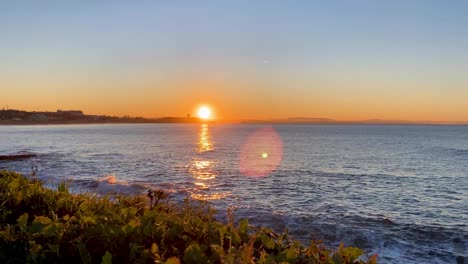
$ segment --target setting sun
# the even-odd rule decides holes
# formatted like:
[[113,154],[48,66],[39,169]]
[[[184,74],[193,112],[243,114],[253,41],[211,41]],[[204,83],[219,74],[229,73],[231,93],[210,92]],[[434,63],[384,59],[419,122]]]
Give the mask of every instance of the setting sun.
[[210,107],[206,106],[202,106],[198,109],[197,113],[198,117],[206,120],[211,118],[212,116],[212,112]]

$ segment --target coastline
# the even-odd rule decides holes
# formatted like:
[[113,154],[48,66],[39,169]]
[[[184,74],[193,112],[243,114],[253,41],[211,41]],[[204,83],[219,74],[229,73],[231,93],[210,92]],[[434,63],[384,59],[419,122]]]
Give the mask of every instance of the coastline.
[[165,123],[167,124],[172,123],[177,124],[175,123],[186,124],[192,124],[203,123],[200,121],[159,121],[155,120],[135,121],[54,121],[22,121],[0,120],[0,126],[4,126],[17,125],[19,126],[24,125],[75,125],[98,124],[154,124]]
[[161,121],[154,121],[150,120],[146,121],[93,121],[59,121],[53,122],[49,121],[45,122],[39,121],[10,121],[0,120],[0,126],[24,126],[47,125],[86,125],[125,124],[207,124],[205,123],[214,124],[220,124],[261,125],[320,125],[341,126],[339,125],[348,126],[360,125],[365,126],[468,126],[468,123],[379,123],[357,122],[330,122],[326,123],[302,122],[286,122],[264,121],[253,122],[237,121],[211,121],[207,122],[201,121],[175,122]]

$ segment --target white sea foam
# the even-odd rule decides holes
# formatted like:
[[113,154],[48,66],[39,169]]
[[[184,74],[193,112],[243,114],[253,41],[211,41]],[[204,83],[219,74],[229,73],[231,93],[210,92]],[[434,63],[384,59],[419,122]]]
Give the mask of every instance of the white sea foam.
[[118,181],[114,175],[108,175],[101,178],[97,181],[97,186],[95,191],[100,194],[113,194],[117,193],[124,194],[135,194],[140,193],[146,189],[146,186],[139,184],[134,183],[130,183],[123,181]]

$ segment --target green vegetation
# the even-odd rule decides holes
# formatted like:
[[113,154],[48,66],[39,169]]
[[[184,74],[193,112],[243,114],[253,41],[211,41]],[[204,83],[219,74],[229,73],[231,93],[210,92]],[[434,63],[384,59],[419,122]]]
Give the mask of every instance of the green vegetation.
[[341,246],[336,250],[329,250],[319,243],[312,242],[308,248],[290,239],[286,233],[278,235],[265,228],[252,228],[245,219],[234,225],[232,210],[228,210],[228,223],[224,224],[214,219],[214,211],[207,203],[187,200],[182,205],[170,201],[164,192],[158,191],[145,196],[112,196],[102,197],[90,194],[70,194],[66,184],[60,184],[56,191],[43,187],[42,183],[12,172],[0,171],[0,263],[166,263],[356,263],[376,263],[376,255],[365,261],[355,260],[364,253],[359,248]]

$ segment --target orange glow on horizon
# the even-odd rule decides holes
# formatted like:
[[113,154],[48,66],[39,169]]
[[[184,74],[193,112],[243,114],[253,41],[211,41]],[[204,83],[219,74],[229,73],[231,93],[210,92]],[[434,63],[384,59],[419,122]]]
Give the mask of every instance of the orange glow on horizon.
[[[272,87],[242,79],[221,78],[223,73],[216,72],[215,77],[200,73],[198,78],[184,78],[176,80],[155,80],[146,78],[125,80],[117,84],[110,81],[98,83],[94,79],[85,83],[72,79],[35,79],[33,84],[22,78],[10,79],[2,79],[0,104],[0,108],[7,107],[12,109],[32,111],[81,110],[86,114],[94,115],[127,116],[153,118],[172,116],[185,116],[189,113],[198,118],[198,107],[207,106],[211,109],[211,118],[203,120],[230,121],[285,119],[293,117],[316,118],[326,118],[342,121],[357,121],[373,119],[388,120],[401,120],[415,122],[468,122],[468,106],[465,101],[468,95],[468,90],[456,87],[461,91],[455,93],[439,94],[438,84],[415,83],[416,90],[394,89],[393,87],[404,87],[405,83],[382,83],[380,88],[376,90],[370,89],[378,84],[364,81],[358,85],[352,82],[317,82],[290,83],[299,89],[294,93],[281,93],[281,87]],[[257,93],[245,93],[242,87],[256,87]],[[163,94],[156,87],[169,87]],[[69,86],[77,89],[61,89]],[[131,87],[139,87],[132,91]]]

